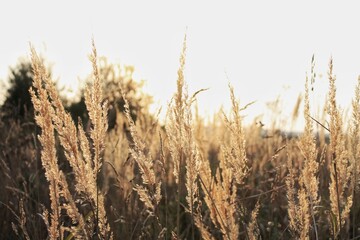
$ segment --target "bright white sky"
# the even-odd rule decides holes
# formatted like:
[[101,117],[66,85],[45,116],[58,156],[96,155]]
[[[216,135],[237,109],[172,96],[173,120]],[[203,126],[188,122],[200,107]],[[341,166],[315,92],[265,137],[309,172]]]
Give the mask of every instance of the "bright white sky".
[[283,100],[283,119],[288,118],[299,94],[303,89],[306,72],[310,72],[310,62],[313,52],[316,58],[316,72],[324,77],[318,79],[313,93],[322,97],[313,97],[312,104],[320,103],[328,86],[327,77],[327,66],[330,56],[334,56],[334,70],[337,76],[338,95],[339,103],[345,108],[349,107],[357,77],[360,73],[360,21],[359,6],[356,2],[310,1],[215,1],[59,1],[39,1],[1,1],[0,6],[0,79],[6,79],[9,65],[14,66],[20,56],[29,56],[29,41],[53,64],[54,75],[66,86],[75,87],[79,77],[84,78],[91,70],[87,55],[91,52],[91,37],[94,36],[99,55],[103,55],[114,61],[135,66],[136,78],[147,80],[145,90],[155,97],[155,107],[161,105],[165,107],[175,90],[179,59],[183,38],[187,28],[188,47],[186,69],[186,78],[190,93],[203,88],[211,88],[199,96],[199,105],[202,113],[214,113],[221,105],[228,106],[229,100],[227,75],[243,105],[252,101],[257,101],[246,113],[249,119],[257,115],[266,114],[265,106],[268,101],[275,100],[279,94]]

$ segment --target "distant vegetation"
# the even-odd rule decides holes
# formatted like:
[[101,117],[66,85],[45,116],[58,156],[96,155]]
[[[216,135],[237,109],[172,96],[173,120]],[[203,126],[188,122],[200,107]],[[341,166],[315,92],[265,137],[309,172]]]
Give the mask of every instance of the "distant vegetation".
[[347,125],[336,101],[336,81],[331,58],[328,71],[329,86],[328,99],[321,116],[312,116],[309,95],[316,77],[314,56],[311,62],[310,75],[305,79],[303,99],[299,97],[293,114],[294,122],[299,114],[300,104],[303,104],[304,129],[299,136],[289,136],[271,122],[265,125],[258,119],[248,126],[243,125],[243,111],[252,105],[240,105],[233,88],[229,83],[231,112],[220,111],[207,124],[197,111],[196,98],[204,89],[192,94],[188,92],[184,76],[186,56],[186,37],[180,58],[176,91],[168,107],[164,125],[159,123],[157,117],[148,112],[152,98],[141,91],[142,83],[133,79],[133,67],[110,64],[105,58],[98,58],[94,42],[91,59],[93,71],[77,102],[69,102],[61,98],[51,76],[51,71],[32,47],[30,63],[22,62],[10,71],[10,85],[5,102],[0,109],[0,215],[0,239],[7,239],[328,239],[354,239],[360,236],[359,172],[360,146],[360,79],[355,89],[351,117]]

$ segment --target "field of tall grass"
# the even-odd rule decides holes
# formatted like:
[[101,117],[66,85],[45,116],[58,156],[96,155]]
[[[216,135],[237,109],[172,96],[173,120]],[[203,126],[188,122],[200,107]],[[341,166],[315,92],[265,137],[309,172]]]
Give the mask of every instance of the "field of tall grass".
[[[180,57],[180,64],[177,74],[177,89],[169,103],[164,123],[159,123],[157,116],[149,114],[147,110],[134,112],[125,82],[117,82],[117,96],[123,100],[124,105],[115,112],[103,87],[95,44],[90,58],[93,69],[92,82],[85,89],[85,102],[89,122],[83,122],[80,117],[75,121],[66,109],[52,80],[42,60],[31,47],[31,59],[34,78],[30,91],[36,119],[31,119],[25,124],[14,121],[1,122],[1,165],[0,239],[7,239],[329,239],[357,239],[360,235],[359,173],[360,143],[360,77],[354,92],[351,118],[345,118],[336,101],[336,81],[332,58],[329,63],[328,76],[329,87],[326,105],[321,116],[312,116],[309,101],[310,89],[316,78],[314,57],[311,62],[310,74],[304,80],[303,107],[304,129],[298,136],[282,131],[270,123],[265,126],[258,120],[249,125],[243,125],[243,110],[251,108],[251,104],[241,104],[233,88],[229,83],[230,112],[220,111],[207,123],[198,113],[195,100],[205,89],[192,93],[188,92],[184,74],[186,58],[186,37]],[[114,124],[109,128],[109,113],[116,115]],[[294,117],[298,115],[300,99],[294,110]]]

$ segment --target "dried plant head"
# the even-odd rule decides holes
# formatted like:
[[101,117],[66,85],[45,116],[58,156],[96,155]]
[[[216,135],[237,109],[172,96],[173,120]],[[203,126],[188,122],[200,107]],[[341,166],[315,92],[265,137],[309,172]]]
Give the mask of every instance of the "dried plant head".
[[351,192],[349,188],[352,177],[352,166],[349,160],[347,151],[345,147],[345,139],[343,131],[343,124],[342,117],[336,102],[336,86],[335,84],[336,78],[333,73],[333,61],[331,57],[329,64],[329,70],[328,74],[329,80],[329,89],[328,112],[330,119],[329,127],[330,133],[330,142],[331,164],[330,168],[331,176],[330,174],[331,181],[329,185],[331,207],[331,211],[336,220],[336,228],[332,231],[335,236],[339,235],[344,230],[343,228],[345,223],[349,216],[351,206],[353,201]]
[[93,142],[94,150],[94,156],[93,160],[96,172],[99,172],[101,167],[102,161],[101,156],[105,146],[104,141],[108,125],[107,117],[108,107],[107,101],[104,101],[103,96],[100,77],[97,64],[97,53],[94,41],[93,39],[92,44],[92,53],[90,57],[90,60],[92,64],[93,72],[93,76],[94,80],[92,86],[87,86],[85,92],[85,102],[92,128],[91,127],[90,136]]
[[238,184],[242,184],[245,178],[248,174],[250,170],[248,164],[246,153],[246,144],[245,135],[242,122],[242,117],[240,112],[248,107],[251,103],[247,105],[243,108],[240,108],[239,103],[236,99],[235,96],[233,87],[229,84],[231,103],[231,116],[227,118],[226,114],[223,114],[226,126],[230,133],[230,142],[228,146],[223,145],[222,150],[224,157],[224,163],[229,166],[227,167],[232,169],[234,178]]
[[[93,156],[90,147],[90,146],[80,121],[78,132],[70,114],[66,112],[55,87],[46,71],[43,64],[33,48],[31,48],[31,55],[34,74],[33,88],[30,89],[36,115],[36,119],[37,123],[42,130],[39,140],[43,148],[41,152],[43,165],[47,179],[50,184],[51,213],[45,212],[44,219],[51,218],[45,221],[48,227],[49,235],[51,239],[62,238],[67,231],[78,237],[88,239],[91,234],[86,229],[85,222],[76,205],[75,200],[71,192],[64,173],[59,169],[55,145],[55,130],[58,134],[61,146],[64,148],[65,156],[73,170],[75,181],[75,189],[78,194],[86,196],[96,213],[96,229],[96,233],[103,237],[111,237],[110,229],[107,222],[103,196],[99,191],[97,185],[97,177],[101,164],[101,157],[104,145],[103,142],[107,127],[107,120],[106,116],[107,108],[102,99],[100,84],[96,69],[96,50],[93,42],[93,54],[92,61],[94,70],[95,80],[92,91],[88,89],[85,98],[90,117],[93,124],[90,134],[93,141],[94,152]],[[61,221],[62,210],[65,210],[72,223],[77,224],[77,228],[71,227],[65,227]]]
[[[50,102],[48,93],[42,84],[49,84],[48,76],[44,66],[37,54],[34,48],[31,48],[31,57],[34,76],[33,87],[29,89],[34,107],[36,124],[41,128],[41,134],[38,138],[42,146],[41,157],[42,164],[45,171],[46,178],[49,184],[51,212],[48,214],[44,213],[43,218],[46,219],[47,226],[50,239],[56,239],[60,237],[60,196],[59,192],[60,172],[57,162],[57,156],[55,146],[55,131],[52,119],[54,115],[54,110]],[[48,217],[50,217],[50,222],[48,218]]]
[[131,116],[130,111],[130,107],[127,99],[125,94],[121,88],[121,92],[124,102],[125,114],[129,124],[131,139],[132,137],[132,144],[129,144],[129,151],[135,161],[139,167],[142,180],[142,185],[135,184],[134,189],[138,194],[140,199],[144,204],[146,208],[150,210],[152,214],[155,214],[155,209],[158,205],[162,197],[161,192],[161,181],[156,179],[156,174],[155,170],[154,161],[144,142],[139,135],[137,131],[136,126]]

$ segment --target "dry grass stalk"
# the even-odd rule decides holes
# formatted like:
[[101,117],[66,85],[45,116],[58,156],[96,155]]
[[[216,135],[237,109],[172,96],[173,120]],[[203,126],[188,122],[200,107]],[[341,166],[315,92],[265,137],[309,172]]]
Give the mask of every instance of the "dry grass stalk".
[[260,206],[259,200],[255,206],[255,207],[251,213],[251,217],[250,222],[248,226],[248,230],[249,240],[255,240],[259,239],[260,235],[259,228],[257,224],[257,217],[259,212]]
[[[355,97],[352,102],[352,119],[350,129],[350,145],[351,157],[353,169],[353,184],[352,182],[353,188],[353,206],[352,210],[355,212],[358,211],[358,201],[356,201],[359,195],[359,182],[358,178],[360,170],[359,162],[360,158],[360,140],[359,142],[360,136],[360,77],[359,75],[355,91]],[[354,227],[356,224],[356,214],[353,214],[352,223]],[[353,236],[355,236],[355,227],[353,231]]]
[[352,124],[350,130],[350,138],[351,136],[350,142],[351,150],[353,161],[353,167],[354,179],[355,187],[354,189],[357,193],[359,190],[358,181],[357,179],[360,169],[358,162],[360,158],[360,104],[360,77],[359,75],[355,91],[355,97],[352,102]]
[[[306,79],[305,90],[304,119],[305,117],[305,128],[299,144],[299,147],[304,158],[304,164],[301,175],[299,180],[301,184],[305,191],[306,196],[305,200],[306,207],[310,211],[310,215],[311,216],[307,216],[308,220],[313,219],[313,226],[317,239],[317,230],[315,218],[315,214],[314,210],[316,205],[318,205],[320,200],[318,193],[319,179],[318,181],[319,164],[317,161],[317,156],[316,141],[314,137],[313,128],[313,123],[310,114],[309,91],[308,83],[308,79]],[[315,82],[315,75],[313,71],[315,63],[313,56],[312,60],[311,77],[311,83]],[[309,232],[309,226],[306,226],[305,231]],[[303,208],[305,206],[301,205]]]
[[[186,158],[186,177],[185,184],[187,192],[186,200],[189,208],[188,210],[192,217],[192,221],[194,221],[194,215],[195,205],[198,201],[198,177],[200,165],[199,153],[195,138],[193,134],[193,128],[191,108],[191,102],[187,101],[186,106],[184,118],[184,146],[184,151]],[[192,232],[194,237],[194,229]],[[186,96],[185,99],[189,99]]]
[[299,114],[300,107],[302,102],[302,96],[303,95],[299,94],[296,102],[294,106],[293,112],[292,115],[292,128],[293,128],[298,118]]
[[179,180],[181,171],[182,157],[182,146],[184,126],[184,102],[186,102],[183,98],[184,78],[184,74],[186,51],[186,37],[185,35],[182,52],[180,58],[180,67],[178,71],[177,87],[177,91],[174,96],[174,105],[170,105],[167,114],[169,121],[166,125],[166,131],[168,135],[169,141],[169,147],[171,155],[174,165],[174,174],[176,183],[180,185]]
[[48,76],[34,49],[32,49],[32,64],[34,75],[33,88],[30,89],[32,100],[36,114],[35,118],[36,122],[41,129],[41,134],[38,138],[42,146],[41,156],[42,164],[45,170],[45,175],[49,184],[51,207],[50,220],[46,219],[48,214],[44,214],[48,228],[49,238],[54,239],[63,238],[60,234],[60,210],[61,212],[60,203],[60,190],[59,186],[61,173],[57,163],[57,159],[55,145],[55,141],[54,126],[51,118],[55,115],[54,110],[49,100],[48,92],[43,88],[43,82],[48,82]]
[[352,124],[350,129],[350,133],[351,139],[350,141],[352,149],[351,148],[354,160],[354,172],[356,176],[359,172],[359,165],[358,165],[356,160],[360,159],[359,158],[360,152],[360,145],[359,147],[360,142],[359,137],[360,139],[360,77],[359,75],[355,91],[355,97],[352,102]]
[[191,97],[189,97],[187,89],[185,86],[184,75],[186,44],[186,36],[185,36],[182,53],[180,59],[180,67],[178,71],[177,90],[174,96],[174,103],[170,105],[168,112],[169,123],[167,125],[166,130],[168,135],[170,151],[174,164],[174,173],[175,179],[178,184],[178,194],[181,194],[181,185],[183,184],[181,179],[182,171],[181,166],[185,163],[186,176],[185,177],[185,186],[187,191],[186,200],[188,207],[186,210],[192,215],[192,238],[194,238],[194,226],[195,210],[198,199],[198,177],[200,165],[199,155],[199,151],[194,133],[194,126],[192,112],[192,105],[196,98],[197,94],[205,90],[203,89],[198,91]]
[[180,66],[178,70],[177,89],[173,99],[174,101],[170,103],[167,114],[168,121],[165,126],[168,139],[169,139],[169,149],[170,153],[173,163],[173,173],[178,187],[177,194],[177,225],[176,223],[177,236],[181,236],[180,223],[180,197],[182,193],[183,180],[182,178],[184,163],[184,134],[185,130],[184,128],[185,124],[184,122],[185,108],[184,104],[186,101],[184,98],[183,90],[184,88],[184,74],[186,51],[186,34],[184,39],[182,52],[180,58]]
[[204,223],[202,218],[201,215],[196,214],[194,217],[194,220],[196,225],[200,232],[202,239],[208,240],[212,240],[215,239],[210,232],[208,228]]
[[[236,187],[231,186],[231,182],[232,178],[230,176],[229,169],[222,169],[222,173],[220,176],[220,170],[217,171],[216,180],[210,186],[206,186],[203,181],[202,186],[206,193],[205,201],[210,209],[210,216],[213,223],[222,233],[224,238],[228,239],[232,239],[239,236],[239,227],[235,217],[236,211],[236,192]],[[221,176],[224,179],[221,183]]]
[[[94,81],[91,88],[87,87],[85,91],[85,102],[86,106],[92,126],[90,132],[90,136],[92,140],[93,150],[94,153],[92,158],[93,168],[92,173],[96,179],[95,186],[98,186],[97,183],[98,174],[100,170],[102,163],[102,155],[104,150],[105,144],[104,142],[108,126],[107,115],[108,106],[106,100],[104,103],[102,91],[101,82],[99,75],[97,63],[97,53],[94,41],[92,41],[92,55],[90,56],[90,60],[92,64]],[[96,190],[96,224],[99,228],[100,232],[103,237],[109,237],[110,228],[107,222],[106,213],[104,205],[104,197],[97,188]]]
[[239,103],[236,101],[233,89],[229,84],[232,106],[232,115],[230,119],[224,114],[226,125],[230,133],[230,146],[223,145],[221,149],[222,153],[222,159],[220,163],[219,169],[217,169],[215,179],[212,179],[209,162],[205,160],[201,161],[200,172],[202,187],[205,193],[204,199],[210,211],[210,216],[212,221],[215,226],[220,229],[225,239],[239,239],[239,225],[237,203],[238,202],[236,198],[239,184],[242,184],[249,171],[245,149],[245,138],[241,120]]
[[93,142],[94,158],[93,156],[94,168],[95,172],[99,172],[102,164],[101,160],[101,155],[104,149],[104,141],[106,133],[108,127],[107,114],[108,107],[107,102],[103,102],[103,97],[101,83],[98,70],[97,63],[97,53],[94,42],[92,42],[93,47],[93,51],[90,57],[92,64],[93,69],[94,81],[92,88],[87,87],[85,93],[85,101],[92,127],[90,132],[90,136]]
[[345,222],[348,218],[352,204],[352,194],[349,194],[350,189],[349,188],[352,177],[352,167],[348,158],[348,154],[345,148],[345,140],[342,127],[343,127],[342,119],[336,103],[336,89],[335,82],[336,78],[333,74],[333,61],[331,58],[329,65],[329,70],[328,74],[330,85],[329,91],[328,112],[330,119],[329,127],[330,133],[330,146],[331,158],[330,175],[331,181],[329,186],[330,194],[331,210],[333,217],[329,220],[333,227],[333,235],[338,236],[342,232]]
[[168,135],[170,151],[174,164],[174,175],[179,189],[177,194],[181,194],[182,177],[182,166],[185,165],[186,174],[185,179],[185,186],[187,191],[186,200],[188,207],[186,210],[192,215],[192,236],[194,239],[194,228],[195,206],[198,200],[198,174],[200,165],[199,152],[194,134],[194,128],[192,112],[192,104],[195,100],[196,95],[203,90],[198,91],[191,97],[189,97],[187,89],[185,86],[184,74],[186,43],[186,36],[185,36],[182,53],[180,59],[180,67],[178,71],[177,90],[174,96],[174,103],[170,107],[168,111],[168,117],[170,121],[168,123],[166,129]]
[[154,161],[151,156],[144,143],[141,139],[137,132],[135,124],[130,114],[130,110],[129,105],[124,92],[122,94],[125,104],[125,114],[129,123],[130,132],[133,142],[130,147],[129,151],[138,165],[140,170],[143,185],[135,185],[134,189],[139,195],[140,199],[145,205],[154,215],[155,209],[158,205],[161,199],[161,181],[156,180],[154,165]]
[[[20,216],[19,216],[12,210],[11,210],[16,217],[17,221],[18,221],[19,227],[22,230],[23,234],[23,238],[27,240],[29,240],[31,239],[26,228],[26,215],[24,207],[24,203],[23,199],[20,199],[19,204]],[[16,235],[20,238],[21,238],[21,236],[16,225],[12,222],[12,228]]]
[[[290,159],[288,164],[289,172],[286,182],[288,190],[288,213],[290,221],[290,228],[295,236],[299,237],[301,239],[309,239],[311,231],[311,222],[313,223],[313,227],[317,240],[318,236],[315,215],[314,209],[319,202],[318,189],[319,181],[317,177],[318,173],[319,165],[317,161],[317,155],[316,144],[313,132],[313,124],[310,115],[309,93],[308,78],[306,78],[305,89],[305,97],[304,110],[305,126],[303,134],[300,139],[299,144],[299,148],[304,159],[303,166],[298,180],[299,190],[295,187],[297,176],[296,171]],[[314,65],[313,60],[311,65]],[[314,76],[312,72],[312,78]]]
[[[69,113],[65,111],[64,107],[56,90],[54,84],[51,83],[50,79],[47,79],[45,86],[50,98],[55,113],[53,117],[54,126],[59,136],[60,142],[64,149],[65,156],[72,168],[74,174],[76,191],[80,194],[85,194],[88,199],[92,200],[95,205],[97,197],[96,180],[96,175],[92,174],[85,174],[88,173],[92,173],[93,170],[89,144],[85,145],[88,141],[83,130],[81,122],[79,124],[79,137],[78,134],[77,129]],[[83,235],[86,235],[84,219],[78,212],[74,201],[69,191],[65,177],[62,177],[64,181],[61,181],[63,194],[69,201],[68,203],[64,203],[64,207],[74,223],[79,224],[76,228],[77,230],[72,229],[74,235],[79,235],[81,230]],[[79,148],[78,142],[83,145],[81,149],[83,154],[82,157]]]
[[242,125],[242,121],[240,111],[244,110],[248,105],[244,108],[240,109],[239,104],[235,97],[233,88],[229,83],[230,94],[232,106],[231,118],[227,118],[224,113],[224,117],[227,129],[230,131],[230,140],[229,145],[222,145],[222,152],[224,156],[224,163],[227,167],[233,171],[233,176],[237,184],[242,184],[245,178],[249,172],[248,161],[246,155],[246,151],[245,147],[246,143],[244,130]]
[[[210,217],[213,223],[217,223],[217,215],[218,209],[217,211],[215,203],[212,198],[213,186],[213,178],[211,173],[211,169],[209,159],[207,158],[208,152],[208,147],[204,142],[203,138],[205,138],[204,126],[202,121],[198,115],[196,115],[196,134],[197,141],[199,148],[199,163],[200,161],[199,170],[199,177],[200,181],[204,194],[204,200],[210,211]],[[214,239],[210,232],[208,228],[203,221],[202,214],[200,209],[196,209],[195,219],[195,223],[201,234],[202,238],[207,239]]]
[[292,160],[288,153],[288,163],[287,163],[289,171],[286,179],[287,191],[288,207],[289,225],[291,230],[297,234],[303,229],[298,225],[299,219],[298,214],[298,210],[299,208],[296,200],[297,192],[295,186],[295,179],[297,178],[297,174],[296,170],[293,166]]
[[[200,163],[198,167],[200,183],[202,189],[205,194],[203,199],[208,207],[210,211],[210,217],[212,221],[216,223],[216,216],[217,212],[213,199],[211,199],[213,189],[213,183],[212,185],[213,178],[211,172],[210,160],[208,158],[208,153],[210,148],[209,143],[210,142],[207,138],[206,131],[206,127],[203,120],[199,114],[198,110],[198,106],[196,104],[195,121],[195,136],[198,148],[198,158]],[[195,219],[195,223],[200,232],[203,239],[213,239],[213,237],[209,230],[209,229],[203,221],[203,217],[199,207],[196,210]],[[215,126],[210,130],[215,131]]]
[[[214,182],[211,190],[206,191],[209,200],[206,201],[210,210],[213,223],[222,233],[224,238],[229,239],[238,239],[239,235],[239,227],[236,215],[237,211],[236,206],[236,187],[232,183],[232,176],[231,169],[226,169],[220,167],[222,170],[222,175],[218,169],[216,177],[217,183]],[[222,181],[220,180],[222,177]]]
[[[64,175],[59,169],[57,162],[55,147],[55,129],[59,135],[60,142],[65,151],[65,155],[70,164],[73,169],[75,178],[75,188],[77,192],[86,196],[86,201],[90,201],[91,205],[96,212],[96,223],[95,228],[100,230],[99,234],[104,237],[110,237],[110,229],[107,223],[103,197],[97,188],[97,177],[101,164],[101,156],[104,147],[103,140],[107,129],[106,104],[102,104],[100,81],[97,74],[96,65],[96,50],[93,42],[93,50],[92,61],[94,70],[95,82],[92,89],[87,88],[86,101],[93,127],[90,133],[93,141],[94,151],[93,158],[90,149],[90,145],[80,122],[79,127],[79,137],[77,134],[77,130],[69,114],[65,110],[54,86],[49,77],[43,64],[37,55],[34,49],[32,49],[32,62],[34,74],[34,78],[33,87],[30,91],[36,114],[36,121],[42,130],[42,134],[39,138],[43,147],[42,152],[42,162],[50,185],[51,213],[51,222],[44,217],[49,227],[49,235],[52,240],[62,236],[62,234],[65,230],[71,232],[74,236],[87,238],[92,235],[91,230],[86,231],[84,219],[79,212],[70,191]],[[64,228],[60,221],[60,213],[62,208],[66,210],[68,215],[77,227]]]

